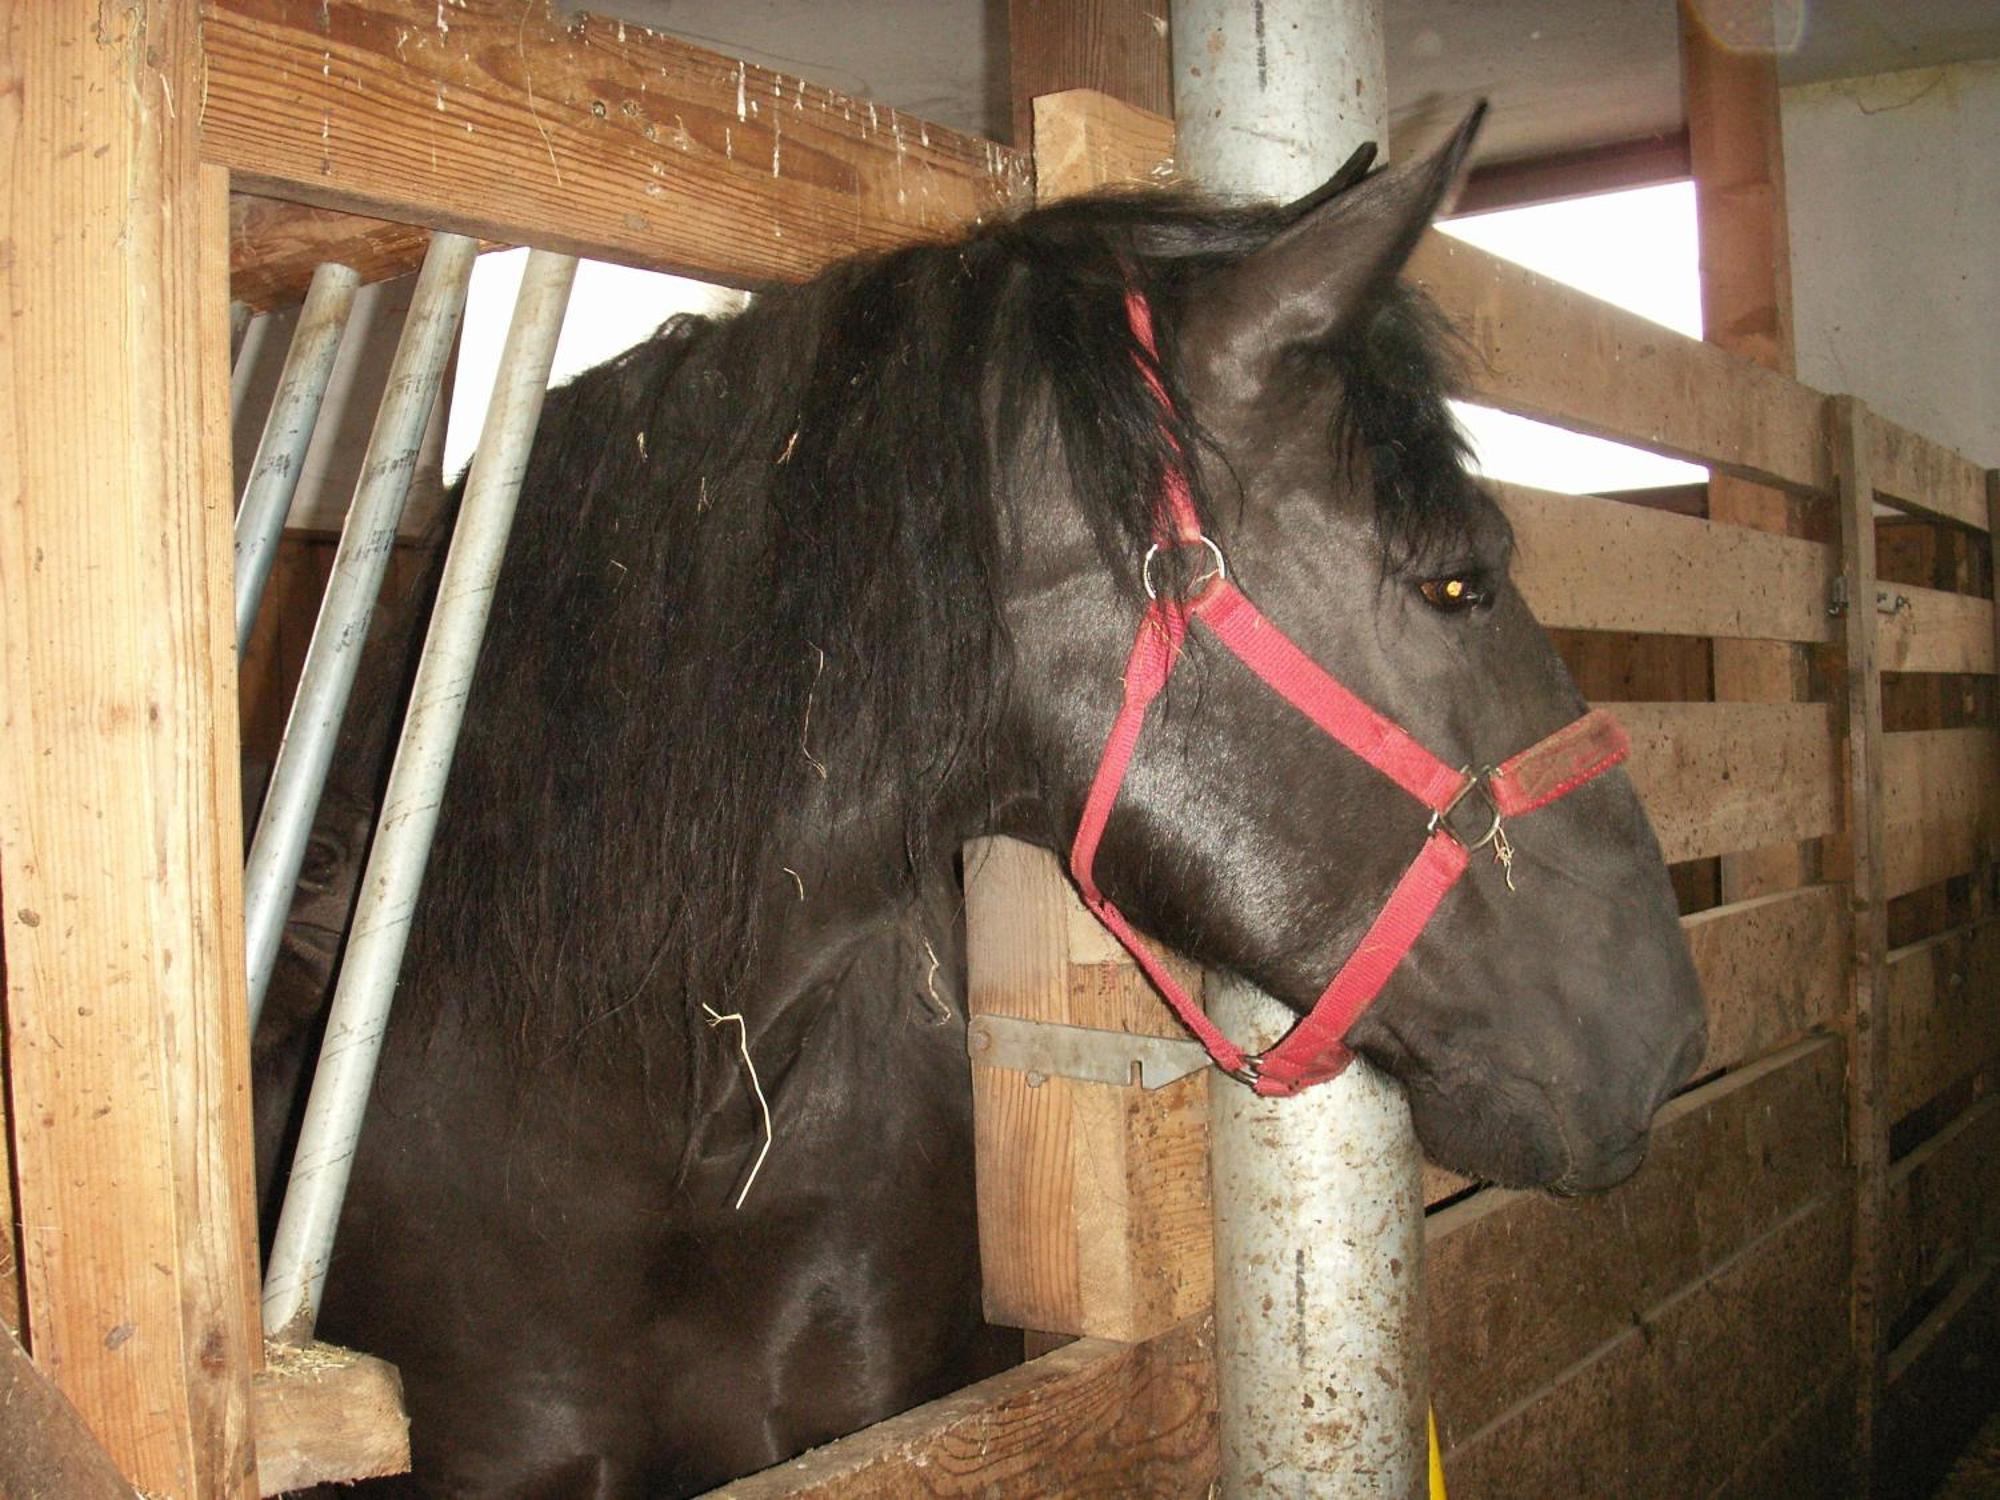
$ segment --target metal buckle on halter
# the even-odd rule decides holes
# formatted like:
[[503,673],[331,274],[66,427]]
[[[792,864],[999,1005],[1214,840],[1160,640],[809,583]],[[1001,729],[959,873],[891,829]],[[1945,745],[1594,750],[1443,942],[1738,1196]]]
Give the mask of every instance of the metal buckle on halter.
[[1163,543],[1155,543],[1149,547],[1142,561],[1142,582],[1149,599],[1158,597],[1151,570],[1155,559],[1165,549],[1199,545],[1206,547],[1213,558],[1213,568],[1195,580],[1197,585],[1206,585],[1210,579],[1227,580],[1227,567],[1224,555],[1218,545],[1202,532],[1193,536]]
[[[1427,835],[1441,830],[1470,854],[1488,846],[1493,848],[1495,860],[1502,867],[1508,889],[1514,890],[1513,862],[1514,852],[1504,826],[1504,816],[1489,785],[1489,779],[1496,771],[1490,765],[1474,773],[1468,765],[1460,770],[1467,779],[1444,806],[1432,812],[1427,828]],[[1469,838],[1451,824],[1450,818],[1476,790],[1491,814],[1488,828],[1476,839]]]
[[1223,1068],[1217,1064],[1219,1070],[1232,1079],[1254,1089],[1262,1075],[1262,1054],[1245,1054],[1239,1066],[1233,1069]]

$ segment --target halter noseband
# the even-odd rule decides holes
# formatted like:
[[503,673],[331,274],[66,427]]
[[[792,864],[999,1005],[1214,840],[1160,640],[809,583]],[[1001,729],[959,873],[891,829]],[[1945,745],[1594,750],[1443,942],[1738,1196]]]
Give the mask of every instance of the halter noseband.
[[[1504,865],[1512,861],[1504,821],[1543,807],[1624,760],[1630,744],[1621,726],[1603,709],[1589,712],[1497,767],[1454,769],[1320,668],[1228,580],[1219,547],[1201,532],[1184,469],[1176,461],[1163,474],[1157,550],[1203,545],[1216,563],[1200,594],[1186,603],[1154,595],[1147,570],[1150,600],[1127,663],[1123,701],[1107,738],[1070,853],[1070,868],[1090,909],[1132,954],[1161,994],[1222,1070],[1267,1096],[1287,1096],[1338,1075],[1352,1058],[1343,1037],[1411,948],[1467,865],[1471,850],[1491,845]],[[1265,683],[1333,739],[1396,783],[1431,812],[1425,843],[1355,948],[1305,1016],[1280,1042],[1260,1055],[1248,1055],[1221,1033],[1159,961],[1093,879],[1094,859],[1151,706],[1177,666],[1190,621],[1198,621]],[[1140,351],[1138,366],[1165,413],[1173,407],[1159,373],[1150,308],[1136,288],[1126,295],[1127,316]],[[1466,819],[1477,800],[1487,811]]]

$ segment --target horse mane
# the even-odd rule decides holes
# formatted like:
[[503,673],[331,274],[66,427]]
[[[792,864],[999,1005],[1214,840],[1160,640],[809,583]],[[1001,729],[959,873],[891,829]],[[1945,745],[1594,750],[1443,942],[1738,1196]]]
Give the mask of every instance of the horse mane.
[[[1135,598],[1162,472],[1178,452],[1209,451],[1185,417],[1164,415],[1140,373],[1123,299],[1135,282],[1154,304],[1164,384],[1179,397],[1179,315],[1204,274],[1242,258],[1283,224],[1283,210],[1233,208],[1151,193],[1068,202],[981,229],[960,243],[921,245],[843,263],[807,285],[767,292],[733,318],[675,318],[646,342],[551,393],[536,442],[414,942],[441,984],[552,1014],[573,1032],[663,1003],[691,1028],[702,1003],[726,1012],[755,957],[760,907],[792,890],[773,885],[767,842],[794,808],[829,791],[892,807],[904,830],[906,887],[929,862],[930,813],[958,772],[974,772],[1006,689],[1008,652],[998,603],[1026,496],[1002,455],[1059,448],[1105,566]],[[1401,292],[1327,349],[1316,351],[1344,392],[1329,456],[1368,467],[1386,548],[1400,555],[1426,547],[1462,510],[1461,444],[1444,405],[1446,368],[1431,317]],[[1230,503],[1228,479],[1197,462],[1192,487],[1205,519]],[[518,857],[524,822],[536,853],[524,868]]]

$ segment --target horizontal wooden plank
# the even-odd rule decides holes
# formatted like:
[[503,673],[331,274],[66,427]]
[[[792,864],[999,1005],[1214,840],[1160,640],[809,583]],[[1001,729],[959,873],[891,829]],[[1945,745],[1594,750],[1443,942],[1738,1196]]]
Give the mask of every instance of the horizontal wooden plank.
[[1872,412],[1868,423],[1869,467],[1877,497],[1897,506],[1940,516],[1984,532],[1990,526],[1985,474],[1977,464],[1945,446]]
[[1448,236],[1433,232],[1424,239],[1411,262],[1409,277],[1428,291],[1471,342],[1468,398],[1532,418],[1703,464],[1794,491],[1829,494],[1833,478],[1823,424],[1821,394],[1774,371],[1574,291]]
[[1614,711],[1630,733],[1633,749],[1628,767],[1670,863],[1817,837],[1840,827],[1839,764],[1828,705],[1804,703],[1617,704]]
[[1846,1004],[1848,935],[1845,889],[1840,886],[1816,885],[1716,907],[1682,919],[1708,1006],[1709,1041],[1702,1072],[1738,1066],[1839,1018]]
[[1885,734],[1883,762],[1883,815],[1887,828],[1961,821],[1991,834],[2000,834],[2000,731],[1975,727]]
[[266,1497],[329,1482],[345,1483],[407,1472],[410,1465],[409,1429],[398,1370],[383,1360],[317,1342],[300,1348],[266,1344],[266,1367],[253,1377],[253,1416],[259,1489]]
[[1986,1229],[2000,1221],[2000,1095],[1978,1100],[1942,1131],[1894,1165],[1889,1178],[1880,1302],[1883,1327],[1894,1329],[1918,1297],[1967,1269]]
[[1520,1397],[1632,1325],[1635,1310],[1653,1306],[1718,1265],[1834,1182],[1841,1169],[1843,1117],[1842,1048],[1836,1040],[1821,1039],[1799,1045],[1670,1102],[1657,1120],[1649,1161],[1631,1181],[1599,1199],[1563,1201],[1536,1194],[1491,1190],[1429,1216],[1426,1239],[1434,1402],[1448,1437],[1457,1440],[1495,1420]]
[[238,192],[230,197],[230,299],[261,313],[301,303],[318,264],[334,261],[357,271],[364,285],[417,272],[429,244],[429,229]]
[[1850,1365],[1838,1364],[1828,1370],[1825,1385],[1808,1393],[1771,1434],[1749,1452],[1712,1494],[1712,1500],[1770,1500],[1773,1496],[1824,1497],[1850,1493],[1855,1409],[1855,1373]]
[[202,150],[247,190],[383,219],[441,227],[503,243],[529,243],[742,285],[802,279],[840,256],[953,232],[1029,196],[1031,177],[1023,154],[634,26],[556,7],[547,0],[457,0],[445,7],[423,0],[204,0]]
[[[1551,1496],[1618,1496],[1622,1500],[1677,1500],[1710,1493],[1733,1480],[1744,1460],[1840,1366],[1847,1354],[1846,1298],[1850,1229],[1846,1197],[1837,1189],[1813,1199],[1708,1274],[1657,1303],[1627,1307],[1619,1332],[1545,1385],[1518,1387],[1515,1402],[1482,1429],[1452,1444],[1444,1458],[1452,1492],[1492,1500],[1544,1500]],[[1549,1294],[1557,1304],[1580,1289],[1565,1285]],[[1438,1420],[1452,1426],[1451,1409],[1439,1399]]]
[[838,1500],[911,1500],[961,1496],[992,1500],[1036,1500],[1049,1495],[1206,1496],[1218,1469],[1212,1326],[1205,1316],[1137,1346],[1084,1338],[972,1387],[884,1422],[783,1465],[711,1492],[711,1500]]
[[1901,585],[1880,585],[1877,591],[1893,608],[1878,620],[1878,662],[1883,671],[1984,674],[1994,673],[1995,633],[1994,605],[1990,600],[1951,592]]
[[1991,1416],[1994,1350],[2000,1349],[2000,1258],[1989,1254],[1967,1269],[1941,1303],[1889,1356],[1881,1418],[1875,1493],[1883,1495],[1935,1495],[1952,1499],[1991,1492],[1985,1487],[1943,1487],[1942,1482],[1964,1443]]
[[1832,547],[1613,500],[1551,493],[1510,484],[1492,486],[1516,529],[1515,581],[1544,626],[1613,631],[1817,642],[1832,639],[1835,622],[1827,611],[1835,561]]
[[1990,853],[1993,837],[1966,820],[1946,820],[1931,824],[1912,824],[1886,829],[1883,843],[1885,895],[1892,899],[1975,870]]
[[1890,952],[1886,967],[1886,1007],[1889,1027],[1888,1118],[1893,1121],[1928,1101],[1947,1085],[2000,1055],[2000,918],[1991,918],[1967,928],[1960,928]]

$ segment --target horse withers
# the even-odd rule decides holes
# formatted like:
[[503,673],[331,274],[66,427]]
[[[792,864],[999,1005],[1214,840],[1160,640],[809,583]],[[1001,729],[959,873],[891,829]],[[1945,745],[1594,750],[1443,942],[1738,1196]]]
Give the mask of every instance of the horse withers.
[[[1068,851],[1082,826],[1149,588],[1198,613],[1207,546],[1171,548],[1146,569],[1170,489],[1261,615],[1356,698],[1450,766],[1497,766],[1584,712],[1572,683],[1508,578],[1509,527],[1472,478],[1446,402],[1448,344],[1397,272],[1462,169],[1471,123],[1440,154],[1277,208],[1230,208],[1159,194],[1068,202],[944,243],[846,263],[724,321],[687,319],[549,396],[328,1279],[322,1334],[392,1359],[405,1377],[420,1494],[687,1495],[877,1420],[995,1369],[1007,1355],[979,1318],[957,850],[993,833]],[[1508,824],[1508,865],[1477,850],[1344,1041],[1406,1084],[1424,1147],[1441,1164],[1490,1181],[1573,1192],[1609,1186],[1637,1167],[1651,1114],[1701,1056],[1701,1004],[1656,840],[1623,773],[1608,771]],[[1308,1010],[1433,833],[1409,792],[1329,736],[1206,630],[1188,630],[1095,839],[1089,880],[1140,928]],[[303,981],[271,1002],[258,1044],[260,1088],[294,1077],[319,1001]],[[268,1162],[284,1129],[282,1102],[259,1104]]]

